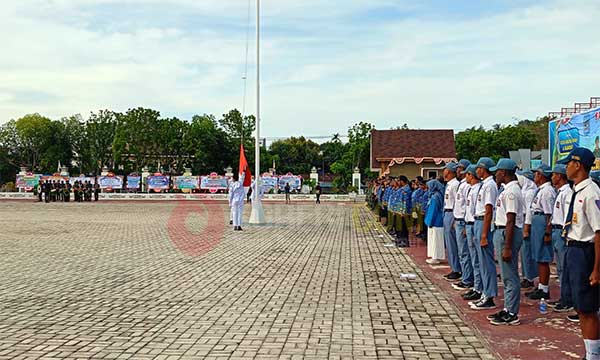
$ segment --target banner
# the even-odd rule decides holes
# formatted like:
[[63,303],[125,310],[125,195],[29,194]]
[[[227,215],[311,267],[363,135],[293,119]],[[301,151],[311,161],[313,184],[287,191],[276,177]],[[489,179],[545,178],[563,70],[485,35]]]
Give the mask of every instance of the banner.
[[174,178],[173,185],[175,189],[197,189],[199,188],[198,177],[196,176],[178,176]]
[[123,185],[123,177],[121,176],[103,176],[98,178],[98,183],[101,189],[113,190],[114,189],[122,189]]
[[277,187],[278,181],[277,177],[269,176],[264,176],[262,177],[261,178],[261,186],[265,194],[269,193],[271,190],[276,191]]
[[134,190],[140,189],[141,180],[141,176],[127,176],[127,183],[126,185],[127,189]]
[[285,186],[288,182],[290,185],[290,189],[293,190],[300,190],[301,188],[301,177],[288,173],[287,175],[283,175],[279,177],[278,185],[280,191],[284,191],[285,187]]
[[549,143],[551,158],[551,165],[553,166],[557,160],[566,156],[573,149],[577,147],[585,147],[592,151],[596,157],[596,163],[593,168],[595,170],[600,168],[600,107],[585,112],[549,122]]
[[87,177],[82,176],[78,177],[70,177],[69,181],[71,185],[74,185],[75,182],[78,181],[81,183],[86,183],[84,182],[89,181],[92,185],[95,184],[95,178],[91,177]]
[[47,176],[42,176],[41,178],[44,182],[48,180],[48,181],[52,182],[56,182],[60,183],[61,182],[65,182],[69,181],[69,178],[64,177],[57,175],[49,175]]
[[208,176],[201,176],[200,183],[200,189],[204,190],[208,190],[212,193],[215,193],[220,190],[228,190],[228,180],[225,176],[220,176],[216,173],[212,173]]
[[24,189],[27,191],[31,190],[39,184],[39,180],[43,177],[39,174],[30,174],[28,175],[17,175],[16,178],[16,187],[19,188]]
[[149,190],[168,190],[169,188],[169,176],[150,176],[148,177],[147,178],[147,185]]

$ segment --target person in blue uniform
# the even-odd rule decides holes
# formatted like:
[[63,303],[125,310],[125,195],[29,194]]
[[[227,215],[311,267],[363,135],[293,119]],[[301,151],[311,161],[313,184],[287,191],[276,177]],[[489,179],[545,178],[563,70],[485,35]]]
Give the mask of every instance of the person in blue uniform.
[[566,247],[563,272],[563,281],[561,288],[561,297],[571,299],[580,319],[580,326],[586,350],[586,360],[600,360],[600,324],[598,314],[600,306],[600,189],[589,177],[590,170],[595,161],[595,157],[590,150],[583,148],[576,148],[565,158],[557,162],[566,165],[566,171],[568,179],[574,182],[574,191],[567,203],[568,208],[563,231],[563,236],[566,242]]
[[495,314],[488,316],[488,320],[494,325],[519,325],[520,321],[518,316],[520,304],[520,282],[518,268],[519,253],[523,239],[522,230],[524,222],[524,201],[516,175],[517,164],[513,160],[504,158],[499,160],[498,164],[489,170],[496,173],[496,181],[504,185],[504,189],[497,199],[494,238],[494,245],[504,287],[504,308]]
[[556,192],[551,183],[552,170],[548,165],[542,164],[536,169],[534,180],[538,186],[538,190],[531,205],[532,219],[530,234],[530,238],[533,256],[538,265],[539,281],[538,288],[531,292],[526,293],[527,297],[533,300],[550,299],[549,285],[550,273],[550,263],[553,257],[552,244],[552,228],[551,219],[556,196]]

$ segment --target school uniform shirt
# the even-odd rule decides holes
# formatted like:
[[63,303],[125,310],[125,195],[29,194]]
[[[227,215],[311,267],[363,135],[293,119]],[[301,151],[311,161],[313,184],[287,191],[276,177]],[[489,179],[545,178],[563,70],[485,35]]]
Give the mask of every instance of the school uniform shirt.
[[534,199],[531,206],[531,210],[533,214],[538,213],[543,213],[546,215],[551,215],[553,212],[554,203],[556,198],[556,193],[550,182],[547,182],[540,186]]
[[466,178],[460,181],[457,191],[454,204],[453,213],[455,219],[464,219],[466,211],[466,199],[470,186],[466,181]]
[[388,204],[390,199],[393,192],[393,188],[390,186],[389,186],[385,188],[383,195],[383,203],[387,205]]
[[498,193],[498,189],[495,181],[493,177],[494,176],[490,176],[484,179],[478,194],[476,203],[475,214],[476,217],[483,216],[485,215],[486,207],[488,205],[492,205],[492,209],[496,204]]
[[392,212],[399,212],[400,194],[400,188],[396,189],[392,188],[388,191],[390,191],[390,195],[388,201],[388,209]]
[[[572,223],[568,230],[566,237],[570,240],[589,242],[594,242],[595,232],[600,230],[600,208],[598,204],[600,200],[600,189],[589,177],[575,186],[574,191],[576,192],[573,213]],[[567,200],[566,207],[568,210],[572,197]]]
[[481,183],[479,182],[474,185],[469,185],[466,197],[465,216],[465,222],[475,222],[475,207],[477,199],[479,189],[481,188]]
[[523,213],[524,202],[521,190],[517,180],[507,183],[504,189],[498,197],[496,205],[496,213],[495,226],[506,226],[508,218],[507,214],[511,213],[515,213],[515,224],[517,228],[522,228],[524,223],[524,211]]
[[533,181],[526,179],[526,183],[524,185],[522,189],[522,193],[524,198],[524,209],[525,219],[524,223],[531,226],[533,213],[532,214],[531,208],[534,198],[537,192],[537,187]]
[[230,206],[239,205],[239,204],[243,204],[245,199],[246,199],[246,193],[244,189],[243,184],[241,181],[237,181],[232,183],[231,189]]
[[455,202],[456,196],[460,182],[455,178],[454,178],[448,182],[445,189],[444,206],[444,210],[453,210]]
[[564,184],[559,190],[554,204],[552,216],[551,221],[552,225],[557,225],[564,226],[565,221],[568,210],[568,208],[566,205],[567,201],[571,199],[573,191],[569,185],[570,184]]

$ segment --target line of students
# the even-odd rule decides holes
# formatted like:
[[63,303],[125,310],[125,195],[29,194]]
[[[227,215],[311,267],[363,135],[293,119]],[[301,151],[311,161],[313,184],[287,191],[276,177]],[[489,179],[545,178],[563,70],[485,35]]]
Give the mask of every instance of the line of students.
[[[550,303],[557,312],[577,311],[585,344],[587,359],[600,360],[600,330],[598,316],[600,301],[600,189],[589,176],[596,157],[588,149],[576,148],[552,169],[546,165],[539,166],[534,172],[518,170],[516,163],[510,159],[500,159],[497,164],[490,158],[483,157],[474,165],[465,160],[448,164],[444,170],[445,187],[443,205],[431,223],[438,233],[443,228],[443,244],[440,236],[433,236],[428,244],[428,263],[437,263],[444,258],[444,248],[452,271],[443,277],[452,282],[455,289],[464,291],[463,298],[473,310],[496,310],[495,299],[498,295],[497,262],[504,289],[504,305],[501,310],[486,317],[494,325],[518,325],[521,290],[534,287],[534,280],[538,277],[538,286],[523,295],[533,300],[550,299],[549,281],[550,277],[550,264],[556,258],[558,277],[561,287],[560,299]],[[440,181],[432,180],[427,184],[430,195],[429,208],[440,208]],[[522,281],[519,270],[519,256],[521,260]]]

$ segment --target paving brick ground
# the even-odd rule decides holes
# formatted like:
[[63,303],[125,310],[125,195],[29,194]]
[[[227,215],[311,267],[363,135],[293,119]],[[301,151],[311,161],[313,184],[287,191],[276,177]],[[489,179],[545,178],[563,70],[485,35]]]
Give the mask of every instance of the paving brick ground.
[[[401,250],[382,246],[388,239],[378,231],[365,207],[357,205],[265,205],[268,226],[258,227],[245,226],[243,233],[230,231],[225,203],[159,203],[38,204],[27,202],[0,202],[0,359],[58,358],[131,359],[267,358],[280,359],[322,358],[391,359],[494,359],[484,342],[462,319],[447,298]],[[416,279],[402,279],[400,273],[416,273]]]

